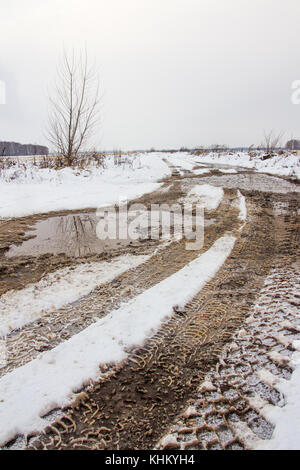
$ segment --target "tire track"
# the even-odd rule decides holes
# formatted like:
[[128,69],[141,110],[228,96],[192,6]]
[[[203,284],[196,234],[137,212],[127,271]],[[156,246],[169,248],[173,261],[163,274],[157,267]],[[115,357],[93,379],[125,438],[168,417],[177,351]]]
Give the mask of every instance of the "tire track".
[[[228,231],[238,227],[238,212],[235,207],[236,193],[229,190],[217,211],[210,211],[209,217],[215,219],[215,223],[207,227],[205,234],[205,244],[201,251],[189,251],[185,249],[186,239],[156,248],[157,252],[147,261],[138,267],[127,271],[110,282],[102,285],[86,296],[73,303],[55,311],[44,313],[42,317],[18,330],[12,332],[6,339],[7,353],[7,359],[6,366],[0,369],[0,377],[32,360],[45,351],[49,350],[78,333],[122,304],[130,300],[142,292],[172,275],[213,245],[218,238]],[[146,240],[143,248],[139,249],[138,254],[149,254],[153,249],[153,240]],[[175,191],[170,191],[169,196],[172,200]],[[151,198],[160,198],[158,193]]]
[[157,450],[170,448],[200,450],[221,450],[254,449],[272,437],[274,425],[268,421],[265,410],[269,412],[272,408],[285,406],[285,399],[277,388],[278,384],[289,380],[293,371],[290,365],[290,358],[293,351],[293,340],[300,340],[300,321],[298,313],[300,303],[298,293],[300,288],[299,267],[283,268],[278,266],[273,268],[267,279],[258,301],[250,312],[246,326],[235,335],[232,342],[223,350],[216,367],[212,369],[198,388],[198,392],[182,415],[177,417],[168,434],[164,436],[156,446]]
[[[200,384],[211,369],[218,361],[225,344],[229,342],[235,332],[244,322],[246,316],[260,292],[265,278],[279,260],[285,264],[296,259],[296,251],[299,229],[299,221],[295,214],[282,218],[274,217],[273,204],[279,201],[288,201],[291,207],[297,207],[298,199],[296,195],[279,195],[248,192],[248,220],[229,259],[213,280],[181,311],[175,308],[173,318],[162,326],[160,331],[141,348],[131,352],[130,357],[125,363],[107,370],[111,374],[108,378],[88,387],[78,398],[74,404],[58,422],[47,429],[45,435],[31,443],[31,448],[64,449],[152,449],[168,429],[178,414],[183,411],[188,401],[194,396]],[[169,442],[168,447],[176,446]]]

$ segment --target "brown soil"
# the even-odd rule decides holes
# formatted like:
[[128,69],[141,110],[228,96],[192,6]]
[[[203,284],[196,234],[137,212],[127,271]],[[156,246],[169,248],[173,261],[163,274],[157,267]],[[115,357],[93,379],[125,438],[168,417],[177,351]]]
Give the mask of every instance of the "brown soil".
[[[95,321],[95,317],[100,318],[106,315],[122,303],[127,301],[170,276],[194,259],[202,252],[208,249],[222,235],[239,227],[240,224],[237,219],[238,210],[232,204],[236,198],[236,192],[232,190],[225,190],[225,197],[218,209],[209,213],[209,217],[214,219],[214,223],[206,227],[204,245],[201,251],[185,250],[185,240],[171,243],[157,252],[149,260],[138,267],[124,273],[113,280],[95,289],[92,293],[70,305],[53,312],[45,313],[42,317],[19,330],[13,331],[7,339],[7,346],[8,354],[6,366],[1,369],[0,376],[5,374],[37,357],[40,352],[51,349],[85,328]],[[148,253],[154,250],[153,241],[149,240],[132,249],[137,253]],[[158,202],[159,194],[151,194],[149,199],[153,202]],[[175,191],[170,191],[170,199],[173,203],[175,196]],[[163,193],[163,201],[168,200]],[[106,255],[111,259],[111,252]],[[181,190],[177,195],[182,195]]]
[[[237,189],[224,189],[225,197],[217,210],[206,214],[206,218],[215,219],[215,223],[206,227],[203,251],[209,248],[215,240],[229,231],[234,233],[238,239],[230,256],[215,278],[207,284],[181,312],[174,307],[174,314],[152,338],[135,351],[130,351],[128,360],[116,367],[112,363],[109,368],[99,370],[108,373],[108,377],[90,385],[79,393],[73,405],[60,420],[47,428],[46,434],[30,442],[30,448],[65,449],[152,449],[194,395],[199,384],[213,365],[217,363],[220,351],[244,321],[245,316],[252,306],[270,269],[278,262],[279,256],[282,263],[292,263],[297,261],[299,241],[299,193],[275,194],[269,192],[241,190],[247,199],[248,219],[242,231],[238,231],[240,224],[236,207]],[[183,240],[166,246],[145,263],[95,290],[92,294],[68,307],[49,314],[7,337],[9,354],[7,367],[1,372],[6,373],[31,360],[44,350],[55,346],[83,329],[94,321],[92,314],[96,313],[98,318],[105,315],[114,308],[168,277],[199,255],[200,251],[187,251]],[[124,252],[141,254],[152,253],[156,245],[150,240],[96,255],[79,258],[49,254],[37,257],[6,258],[5,253],[11,244],[22,243],[28,236],[28,230],[38,221],[50,216],[65,215],[82,211],[65,211],[10,220],[0,221],[0,295],[10,289],[19,289],[30,283],[39,281],[44,275],[61,267],[94,260],[109,259]],[[194,177],[176,175],[164,181],[164,186],[157,191],[133,201],[147,205],[177,202],[196,181]],[[282,203],[288,208],[288,215],[278,216],[274,208]],[[52,340],[50,346],[43,345],[42,340],[50,331]],[[217,171],[210,176],[219,176]],[[63,327],[70,323],[70,328]]]
[[[47,429],[45,435],[32,443],[32,448],[65,449],[151,449],[168,429],[175,417],[183,410],[211,366],[216,363],[223,347],[231,338],[236,329],[242,325],[246,314],[253,304],[269,271],[278,261],[278,257],[285,262],[296,262],[298,253],[297,248],[299,244],[299,217],[296,212],[299,205],[299,194],[277,194],[254,192],[247,192],[248,220],[229,258],[217,275],[182,311],[174,310],[174,315],[143,347],[131,352],[128,360],[117,368],[111,367],[111,375],[105,380],[101,379],[98,384],[93,384],[81,393],[63,418]],[[274,203],[287,203],[290,214],[280,218],[274,214]]]

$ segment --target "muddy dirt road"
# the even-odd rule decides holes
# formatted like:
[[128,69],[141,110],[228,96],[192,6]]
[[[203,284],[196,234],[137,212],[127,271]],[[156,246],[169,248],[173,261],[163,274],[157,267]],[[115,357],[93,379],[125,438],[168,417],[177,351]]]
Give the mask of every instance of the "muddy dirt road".
[[[233,251],[215,277],[181,310],[174,308],[174,314],[162,328],[140,348],[130,352],[129,359],[117,366],[111,365],[107,379],[99,376],[99,382],[91,384],[79,393],[72,406],[63,412],[56,410],[46,418],[52,423],[42,436],[30,438],[26,445],[33,449],[138,449],[169,448],[250,448],[253,440],[244,438],[245,432],[236,426],[234,431],[223,423],[220,429],[227,438],[219,438],[213,423],[200,427],[201,410],[207,410],[207,402],[199,396],[199,388],[210,373],[220,368],[220,356],[238,331],[246,325],[246,319],[262,296],[265,281],[273,272],[272,289],[281,289],[282,277],[274,275],[274,270],[285,270],[299,261],[299,187],[283,179],[242,171],[233,175],[219,173],[216,168],[209,174],[199,175],[179,174],[174,167],[173,176],[164,181],[164,185],[155,193],[144,196],[137,201],[147,204],[165,202],[170,204],[179,200],[196,184],[210,184],[224,188],[224,196],[218,208],[207,213],[205,218],[210,221],[205,230],[205,244],[201,251],[186,251],[185,240],[169,240],[167,244],[146,240],[123,246],[108,246],[102,254],[92,252],[81,256],[54,253],[44,254],[33,257],[30,253],[8,257],[7,248],[28,238],[28,229],[47,215],[4,222],[0,224],[0,238],[2,251],[0,279],[1,292],[21,288],[63,265],[75,265],[91,260],[111,259],[121,253],[152,254],[150,258],[143,264],[122,274],[112,281],[99,287],[87,296],[61,309],[48,313],[20,330],[13,331],[8,337],[8,363],[0,372],[3,375],[28,362],[45,350],[50,349],[82,330],[95,321],[94,316],[101,318],[120,305],[173,274],[209,248],[218,238],[227,233],[233,233],[237,238]],[[245,224],[239,220],[238,201],[238,189],[246,199],[247,217]],[[253,427],[253,433],[262,440],[270,438],[268,423]],[[220,400],[225,407],[224,415],[236,404],[240,411],[242,397],[235,400]],[[22,436],[7,444],[7,448],[17,448],[25,444]],[[274,402],[274,393],[262,387],[263,399]],[[186,412],[190,403],[194,406],[199,407],[192,413]],[[253,412],[248,402],[241,411]],[[212,438],[202,438],[205,433],[214,433]],[[299,297],[292,300],[299,305]],[[62,217],[68,214],[51,214]]]

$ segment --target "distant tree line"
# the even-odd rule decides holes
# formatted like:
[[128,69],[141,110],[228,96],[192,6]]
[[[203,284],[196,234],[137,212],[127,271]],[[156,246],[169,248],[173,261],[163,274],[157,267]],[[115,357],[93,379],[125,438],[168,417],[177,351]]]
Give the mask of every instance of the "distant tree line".
[[49,151],[47,147],[45,146],[29,144],[22,144],[14,142],[0,142],[0,157],[15,156],[25,156],[44,155],[48,155]]

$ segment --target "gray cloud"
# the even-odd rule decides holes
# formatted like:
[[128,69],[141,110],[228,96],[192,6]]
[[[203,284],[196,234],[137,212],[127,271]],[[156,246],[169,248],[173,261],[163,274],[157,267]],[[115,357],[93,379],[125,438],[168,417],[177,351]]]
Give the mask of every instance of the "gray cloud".
[[291,82],[300,78],[300,65],[299,61],[300,39],[298,32],[300,5],[298,0],[87,0],[46,0],[42,2],[35,0],[1,0],[1,34],[0,79],[7,82],[7,106],[0,105],[0,140],[12,140],[45,143],[44,130],[47,119],[47,90],[55,78],[55,72],[63,47],[79,49],[86,45],[91,59],[95,58],[99,67],[104,94],[102,128],[99,134],[103,148],[119,147],[123,148],[176,147],[225,143],[231,145],[247,145],[260,143],[263,131],[273,128],[299,137],[300,106],[291,105]]

